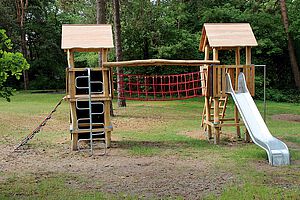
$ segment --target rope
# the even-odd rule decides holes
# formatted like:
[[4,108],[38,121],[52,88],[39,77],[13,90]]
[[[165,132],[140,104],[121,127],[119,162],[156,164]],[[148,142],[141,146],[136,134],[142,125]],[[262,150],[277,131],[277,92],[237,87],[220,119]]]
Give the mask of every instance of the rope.
[[119,85],[120,83],[120,99],[134,100],[155,101],[176,100],[193,98],[202,96],[201,75],[204,72],[195,72],[182,74],[164,75],[150,75],[150,76],[135,74],[119,74],[120,78]]
[[19,148],[28,143],[36,134],[40,132],[41,128],[46,125],[47,121],[51,119],[53,113],[57,111],[55,110],[60,106],[62,102],[65,98],[64,96],[56,105],[54,108],[42,122],[28,135],[17,145],[15,146],[14,151],[19,150]]

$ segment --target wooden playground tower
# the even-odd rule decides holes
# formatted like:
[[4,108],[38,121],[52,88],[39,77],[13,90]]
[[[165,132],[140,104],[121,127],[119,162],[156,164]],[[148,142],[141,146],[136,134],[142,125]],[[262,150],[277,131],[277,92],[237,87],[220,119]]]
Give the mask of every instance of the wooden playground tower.
[[[251,47],[257,46],[257,43],[249,23],[239,23],[235,24],[231,23],[226,24],[204,24],[201,37],[199,50],[205,53],[205,60],[209,60],[212,52],[212,61],[219,61],[219,50],[235,51],[235,63],[232,65],[205,65],[200,68],[203,71],[204,79],[202,84],[206,86],[203,90],[203,94],[205,97],[205,104],[202,116],[202,125],[207,133],[208,138],[210,139],[214,136],[214,143],[217,144],[220,142],[220,136],[222,127],[228,126],[232,126],[236,127],[237,138],[241,138],[240,126],[244,124],[240,120],[239,113],[237,107],[234,108],[234,118],[226,118],[225,115],[227,105],[228,97],[225,90],[226,86],[226,81],[225,77],[226,73],[229,73],[232,80],[233,86],[236,91],[238,90],[238,76],[241,71],[245,74],[247,85],[251,95],[254,96],[255,89],[254,84],[255,70],[254,65],[251,64]],[[244,46],[245,50],[245,64],[241,66],[241,50]],[[246,133],[245,138],[246,141],[250,141],[250,137],[248,133]]]
[[62,25],[62,48],[67,52],[68,66],[66,70],[66,97],[70,105],[70,130],[72,138],[71,150],[78,150],[79,141],[91,141],[91,147],[93,144],[93,140],[98,140],[103,142],[108,147],[110,146],[112,126],[110,119],[110,103],[112,98],[111,75],[110,68],[105,68],[101,65],[94,68],[81,68],[75,67],[74,54],[77,52],[96,52],[101,53],[102,62],[106,62],[109,49],[113,48],[113,41],[111,25]]

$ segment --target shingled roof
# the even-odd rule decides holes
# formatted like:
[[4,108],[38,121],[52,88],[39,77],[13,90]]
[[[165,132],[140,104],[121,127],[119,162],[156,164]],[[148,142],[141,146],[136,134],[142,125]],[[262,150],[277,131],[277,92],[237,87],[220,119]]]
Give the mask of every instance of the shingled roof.
[[202,37],[201,37],[199,50],[204,52],[205,48],[206,44],[207,44],[212,48],[230,48],[239,47],[252,46],[256,46],[258,45],[249,23],[205,23],[202,30]]
[[112,29],[111,25],[63,25],[62,28],[62,41],[61,48],[64,49],[77,49],[82,50],[93,49],[110,48],[114,48],[113,41]]

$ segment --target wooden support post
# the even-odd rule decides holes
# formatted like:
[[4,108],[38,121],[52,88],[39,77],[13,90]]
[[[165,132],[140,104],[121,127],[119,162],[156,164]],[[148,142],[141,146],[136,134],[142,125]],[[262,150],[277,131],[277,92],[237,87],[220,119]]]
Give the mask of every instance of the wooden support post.
[[214,99],[214,126],[215,124],[214,131],[214,144],[219,144],[220,142],[220,127],[218,125],[220,124],[219,115],[219,99],[220,98],[216,97]]
[[204,59],[206,60],[209,60],[209,48],[207,44],[205,47],[205,54],[204,57],[205,55]]
[[[210,121],[211,119],[211,111],[210,113],[211,107],[210,101],[209,98],[211,97],[205,96],[205,105],[206,117],[206,121]],[[211,139],[212,137],[212,130],[210,125],[206,124],[207,127],[208,139]]]
[[[237,106],[235,105],[234,109],[234,113],[235,123],[237,124],[236,129],[238,139],[239,138],[241,138],[241,135],[240,126],[238,125],[240,121],[239,116],[239,112]],[[237,47],[235,51],[235,61],[236,65],[240,65],[240,47]],[[238,76],[240,72],[239,68],[236,68],[236,73],[235,86],[235,90],[239,89],[238,88]]]
[[[104,124],[106,131],[106,146],[109,148],[111,145],[111,131],[107,128],[111,126],[110,115],[110,101],[105,102],[104,120]],[[103,93],[105,97],[109,97],[110,96],[110,92],[109,90],[111,83],[108,81],[110,80],[109,76],[109,71],[104,71],[103,69],[103,89]],[[107,57],[108,49],[103,49],[102,52],[102,63],[107,62]],[[104,67],[102,66],[101,66],[102,68]]]
[[[214,144],[219,144],[220,142],[220,127],[218,125],[220,124],[219,115],[219,97],[215,97],[214,95],[213,99],[214,103],[214,126],[215,124],[214,131]],[[214,74],[213,78],[214,80],[213,82],[215,83],[214,88],[214,92],[212,93],[216,94],[218,88],[217,86],[219,81],[221,81],[222,80],[217,80],[218,76],[217,75],[216,69],[214,69]],[[213,61],[217,61],[218,59],[218,49],[214,48],[213,51]]]
[[215,47],[213,50],[213,61],[218,61],[218,51]]
[[[251,65],[251,47],[247,46],[246,49],[246,65]],[[250,142],[250,138],[251,139],[249,134],[246,128],[245,133],[245,140],[246,142]],[[248,77],[247,77],[248,79],[250,78]]]
[[[68,69],[72,69],[75,68],[74,57],[74,52],[68,49],[67,54],[68,70],[65,72],[68,72],[67,77],[68,75],[67,84],[67,96],[68,94],[71,99],[74,99],[76,94],[75,81],[75,72]],[[76,150],[78,149],[77,145],[78,141],[78,133],[73,132],[74,131],[77,129],[77,118],[76,107],[75,102],[69,102],[70,106],[71,122],[71,128],[70,126],[72,133],[71,131],[72,137],[71,146],[71,150],[75,151]]]

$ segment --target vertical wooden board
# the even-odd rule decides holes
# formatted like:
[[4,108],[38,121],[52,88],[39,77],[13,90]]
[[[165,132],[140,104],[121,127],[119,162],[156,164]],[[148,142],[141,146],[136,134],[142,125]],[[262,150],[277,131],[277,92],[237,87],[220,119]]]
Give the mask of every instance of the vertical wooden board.
[[225,97],[226,95],[226,66],[222,66],[222,75],[221,73],[222,81],[222,97]]
[[238,66],[240,65],[240,47],[237,47],[235,50],[235,63],[237,67],[235,71],[236,71],[235,80],[235,85],[234,89],[237,90],[238,90],[238,76],[240,72],[240,70]]
[[67,67],[65,71],[65,76],[66,80],[65,81],[65,85],[66,95],[69,95],[69,71]]
[[208,96],[210,97],[214,95],[214,89],[213,74],[213,66],[209,66],[208,77],[208,81],[209,79],[208,84],[209,89],[208,92],[209,90],[209,94]]
[[235,88],[235,83],[234,74],[234,70],[236,69],[231,68],[229,69],[228,70],[231,80],[233,88]]
[[236,65],[240,65],[240,47],[237,47],[235,50],[235,63]]
[[238,89],[238,77],[240,72],[240,68],[238,67],[236,67],[235,72],[235,88],[234,88],[236,92]]
[[113,100],[114,98],[114,91],[113,76],[113,70],[114,69],[110,68],[109,73],[109,80],[110,86],[110,90],[109,94],[110,92],[110,96]]
[[206,79],[205,72],[206,74],[204,67],[205,66],[200,66],[200,73],[201,83],[202,95],[205,96],[206,94]]
[[212,81],[213,79],[212,83],[213,81],[212,87],[213,85],[213,95],[211,96],[215,97],[217,93],[217,77],[216,66],[214,66],[212,67],[213,73]]
[[69,85],[68,83],[69,87],[69,90],[70,98],[75,98],[76,93],[75,78],[76,78],[75,75],[75,71],[69,71],[69,79],[68,77]]
[[246,65],[250,65],[251,63],[251,47],[247,46],[246,49]]
[[247,70],[246,68],[247,74],[247,87],[250,88],[249,92],[250,90],[251,92],[251,79],[250,66],[247,66]]
[[221,83],[222,85],[221,79],[222,81],[222,66],[218,66],[217,69],[217,81],[218,85],[217,88],[218,92],[217,90],[217,96],[220,97],[221,95],[222,87]]
[[251,69],[251,73],[252,71],[251,76],[252,80],[251,81],[251,95],[254,96],[255,94],[255,66],[253,65]]

